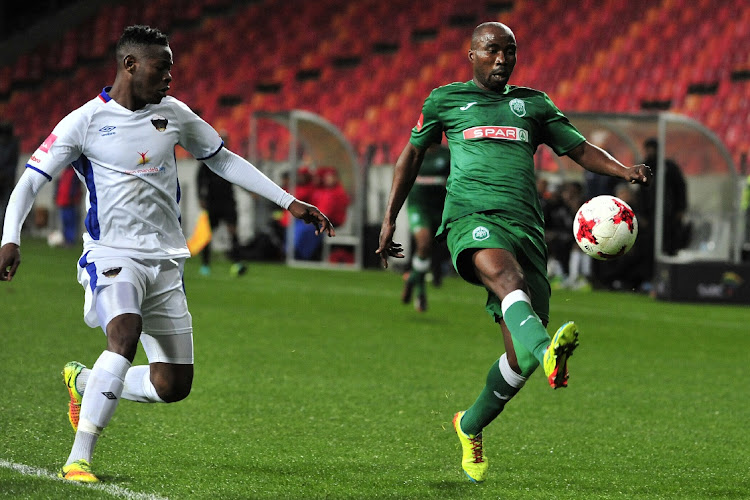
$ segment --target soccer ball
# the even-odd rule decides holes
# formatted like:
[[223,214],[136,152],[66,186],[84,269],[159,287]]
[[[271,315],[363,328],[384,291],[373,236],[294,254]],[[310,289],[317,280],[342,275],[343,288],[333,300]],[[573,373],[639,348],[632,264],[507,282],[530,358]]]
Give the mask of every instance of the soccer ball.
[[582,205],[576,213],[573,225],[573,233],[577,243],[584,253],[598,260],[609,260],[620,256],[629,251],[635,242],[638,231],[638,224],[634,213],[630,206],[622,200],[616,197],[608,195],[601,195],[591,199]]

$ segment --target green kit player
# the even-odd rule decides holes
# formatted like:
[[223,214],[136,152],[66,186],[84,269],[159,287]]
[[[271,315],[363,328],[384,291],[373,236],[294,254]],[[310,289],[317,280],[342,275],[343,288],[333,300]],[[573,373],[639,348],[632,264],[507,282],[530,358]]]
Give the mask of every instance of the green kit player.
[[446,183],[450,167],[450,153],[447,148],[437,145],[432,145],[426,152],[417,177],[407,199],[408,220],[411,232],[414,238],[415,246],[411,263],[411,269],[406,277],[401,299],[404,304],[408,304],[415,293],[414,304],[415,309],[420,312],[426,311],[427,307],[425,276],[432,266],[431,258],[433,249],[434,236],[440,224],[446,195]]
[[566,387],[568,378],[567,361],[577,344],[578,330],[573,322],[564,323],[550,339],[546,329],[549,317],[550,286],[547,277],[543,217],[535,187],[533,155],[540,144],[546,143],[559,155],[567,155],[587,170],[624,179],[632,183],[649,184],[652,174],[646,165],[627,167],[599,148],[587,142],[543,92],[507,84],[516,63],[516,40],[512,31],[504,24],[492,22],[479,25],[473,33],[468,58],[473,68],[473,80],[434,89],[424,103],[422,113],[405,148],[397,161],[377,251],[386,267],[388,257],[403,257],[401,245],[392,241],[396,218],[415,179],[427,148],[446,135],[451,153],[451,165],[444,212],[438,236],[446,238],[455,268],[462,278],[487,290],[486,310],[501,326],[506,352],[490,367],[485,386],[471,407],[454,415],[454,425],[463,449],[462,468],[473,482],[485,481],[488,463],[483,450],[482,430],[500,414],[509,400],[515,396],[540,364],[552,388]]

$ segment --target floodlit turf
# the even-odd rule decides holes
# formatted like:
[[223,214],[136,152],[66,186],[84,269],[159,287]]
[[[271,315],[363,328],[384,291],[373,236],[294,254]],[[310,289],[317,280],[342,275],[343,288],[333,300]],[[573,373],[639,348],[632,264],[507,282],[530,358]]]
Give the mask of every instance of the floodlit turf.
[[422,315],[399,303],[401,280],[395,272],[342,272],[292,269],[277,265],[251,263],[246,277],[230,278],[228,262],[217,261],[210,277],[199,276],[197,259],[187,264],[186,286],[195,328],[196,374],[193,391],[188,400],[168,406],[123,402],[99,442],[93,465],[107,487],[81,487],[49,478],[67,457],[74,436],[65,415],[67,395],[59,374],[65,361],[78,360],[90,366],[104,347],[103,333],[86,327],[81,317],[82,292],[75,279],[76,250],[53,250],[35,241],[24,241],[22,265],[13,283],[0,283],[0,372],[3,385],[0,394],[0,496],[27,498],[207,498],[310,499],[321,498],[666,499],[747,498],[750,493],[750,400],[747,387],[750,354],[749,308],[663,303],[638,295],[615,293],[556,292],[553,296],[551,331],[566,320],[575,320],[581,329],[580,346],[570,361],[570,388],[554,391],[537,374],[483,435],[491,473],[484,485],[470,484],[460,469],[461,454],[450,423],[454,411],[467,408],[481,389],[488,368],[503,350],[498,329],[483,311],[483,292],[456,279],[446,279],[442,288],[429,290],[430,310]]

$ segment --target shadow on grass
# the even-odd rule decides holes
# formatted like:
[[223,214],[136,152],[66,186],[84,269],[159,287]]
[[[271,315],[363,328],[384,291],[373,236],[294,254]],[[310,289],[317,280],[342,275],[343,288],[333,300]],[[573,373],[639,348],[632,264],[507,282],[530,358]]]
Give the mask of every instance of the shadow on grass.
[[461,493],[480,492],[485,490],[485,485],[481,484],[473,483],[467,479],[447,479],[449,480],[431,481],[426,481],[425,485],[429,487],[434,493],[441,493],[440,497],[449,498],[462,498]]

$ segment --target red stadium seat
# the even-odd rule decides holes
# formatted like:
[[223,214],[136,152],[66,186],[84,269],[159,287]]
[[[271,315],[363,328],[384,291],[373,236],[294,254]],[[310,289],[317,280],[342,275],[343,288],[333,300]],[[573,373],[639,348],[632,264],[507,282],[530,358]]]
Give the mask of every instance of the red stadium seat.
[[[367,145],[359,135],[365,131],[378,134],[378,140],[398,140],[399,148],[427,94],[435,86],[472,77],[466,55],[470,26],[450,23],[454,14],[478,20],[499,19],[513,27],[520,42],[519,62],[512,83],[531,86],[546,91],[566,110],[638,111],[642,101],[659,100],[671,103],[672,109],[703,120],[722,131],[737,113],[750,114],[746,101],[732,95],[748,96],[748,83],[731,84],[731,71],[750,70],[750,52],[737,48],[750,46],[750,11],[734,0],[633,0],[629,2],[582,0],[574,10],[563,0],[549,0],[541,10],[532,2],[516,0],[509,11],[498,14],[488,0],[467,4],[435,0],[427,11],[407,0],[346,2],[339,0],[312,2],[286,2],[275,0],[245,4],[224,0],[167,0],[157,3],[138,0],[106,6],[51,44],[42,46],[0,69],[0,99],[5,98],[4,113],[28,113],[28,95],[11,90],[44,79],[69,83],[67,73],[77,69],[70,90],[48,107],[74,108],[97,91],[85,78],[103,87],[113,76],[109,54],[123,27],[136,22],[155,25],[169,33],[175,56],[174,93],[212,119],[240,112],[216,106],[220,96],[237,95],[250,110],[312,109],[352,133],[352,142]],[[716,99],[687,93],[688,87],[695,83],[718,83]],[[18,131],[36,138],[43,124],[26,120]],[[257,93],[256,82],[281,84],[277,94]],[[356,120],[389,124],[374,131],[348,124]],[[321,71],[317,78],[296,80],[300,69]],[[349,56],[359,56],[359,63],[347,68],[334,65]],[[716,101],[724,102],[725,115],[715,112]],[[429,30],[435,30],[435,37],[418,38]],[[391,43],[394,53],[383,52]]]

